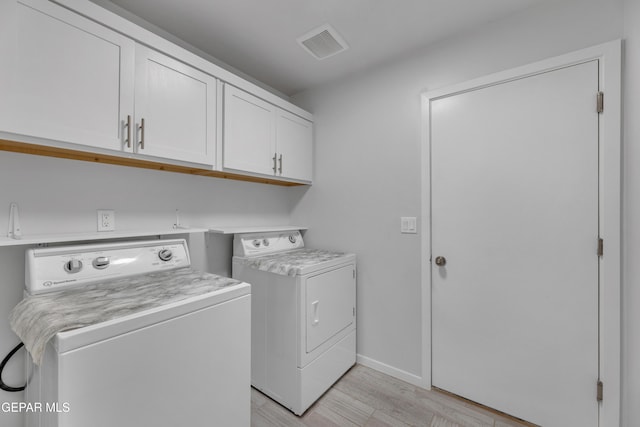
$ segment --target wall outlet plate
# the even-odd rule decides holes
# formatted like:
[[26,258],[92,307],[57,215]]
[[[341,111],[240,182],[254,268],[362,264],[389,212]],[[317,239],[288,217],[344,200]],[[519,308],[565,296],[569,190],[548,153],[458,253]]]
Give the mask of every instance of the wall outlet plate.
[[97,210],[97,231],[101,232],[102,231],[115,231],[115,210]]

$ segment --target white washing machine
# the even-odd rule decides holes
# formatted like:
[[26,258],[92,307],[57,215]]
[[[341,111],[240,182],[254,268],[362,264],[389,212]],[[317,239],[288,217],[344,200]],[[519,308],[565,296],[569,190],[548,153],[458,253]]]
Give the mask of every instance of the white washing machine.
[[233,278],[252,284],[251,351],[251,384],[298,415],[302,414],[354,364],[356,359],[356,256],[351,254],[305,248],[300,231],[286,231],[251,234],[238,234],[234,236]]
[[26,397],[32,411],[27,411],[27,427],[122,427],[229,426],[246,427],[250,422],[250,286],[240,281],[192,270],[185,240],[152,241],[60,247],[28,250],[26,257],[27,290],[25,298],[12,312],[11,326],[29,349]]

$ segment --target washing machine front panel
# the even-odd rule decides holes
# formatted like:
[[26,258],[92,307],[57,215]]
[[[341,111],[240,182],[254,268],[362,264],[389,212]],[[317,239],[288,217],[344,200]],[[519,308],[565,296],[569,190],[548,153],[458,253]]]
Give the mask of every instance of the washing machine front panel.
[[[212,274],[200,272],[183,265],[189,261],[186,242],[182,239],[55,247],[27,251],[27,290],[25,298],[14,310],[16,316],[10,320],[15,332],[29,330],[19,335],[31,353],[27,358],[29,381],[25,396],[30,404],[55,405],[54,409],[26,416],[26,427],[134,427],[150,425],[161,427],[187,425],[195,427],[217,425],[244,427],[250,424],[250,335],[251,304],[250,285]],[[66,331],[68,325],[79,325],[76,329]],[[49,337],[54,325],[59,332]],[[43,353],[39,342],[47,342]],[[38,325],[32,319],[45,319]],[[46,292],[53,287],[59,292]]]
[[[50,343],[47,349],[44,363],[35,369],[51,390],[39,396],[39,400],[49,400],[60,403],[61,412],[43,412],[41,422],[33,421],[28,427],[70,427],[81,426],[104,427],[129,427],[144,426],[171,427],[178,425],[201,426],[217,425],[244,427],[250,424],[250,412],[248,406],[250,400],[249,377],[250,351],[250,295],[243,296],[84,347],[58,354]],[[203,328],[202,325],[226,325],[232,324],[234,328]]]

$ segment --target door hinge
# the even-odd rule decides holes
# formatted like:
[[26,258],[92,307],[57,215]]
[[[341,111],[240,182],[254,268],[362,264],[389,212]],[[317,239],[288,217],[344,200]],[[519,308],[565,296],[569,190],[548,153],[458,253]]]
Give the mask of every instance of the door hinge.
[[597,93],[597,113],[602,113],[604,110],[604,93],[600,91],[600,92]]
[[603,400],[603,383],[602,381],[598,381],[597,384],[597,400],[598,402],[602,402]]
[[602,238],[598,238],[597,255],[598,257],[602,257],[604,252],[604,242]]

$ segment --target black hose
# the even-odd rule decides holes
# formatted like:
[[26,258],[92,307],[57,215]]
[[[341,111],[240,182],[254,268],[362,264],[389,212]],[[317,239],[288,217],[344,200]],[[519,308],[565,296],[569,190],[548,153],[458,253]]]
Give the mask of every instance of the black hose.
[[11,350],[8,354],[2,361],[0,364],[0,389],[9,392],[18,392],[24,390],[26,387],[26,385],[21,387],[13,387],[6,385],[2,379],[2,373],[6,365],[11,358],[24,344],[22,342]]

